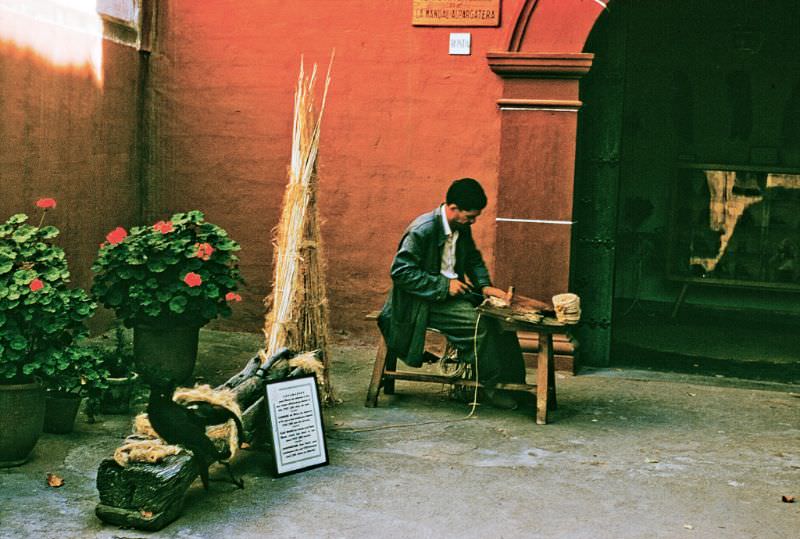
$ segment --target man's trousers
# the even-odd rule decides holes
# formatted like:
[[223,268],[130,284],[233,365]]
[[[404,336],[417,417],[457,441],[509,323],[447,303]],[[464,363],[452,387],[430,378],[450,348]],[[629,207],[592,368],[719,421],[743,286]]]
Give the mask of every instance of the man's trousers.
[[480,316],[473,305],[467,300],[457,297],[449,297],[444,301],[430,303],[429,311],[428,326],[440,330],[457,349],[459,361],[474,364],[475,356],[477,349],[477,373],[479,382],[488,386],[498,383],[525,383],[525,365],[516,332],[502,331],[498,320],[485,316]]

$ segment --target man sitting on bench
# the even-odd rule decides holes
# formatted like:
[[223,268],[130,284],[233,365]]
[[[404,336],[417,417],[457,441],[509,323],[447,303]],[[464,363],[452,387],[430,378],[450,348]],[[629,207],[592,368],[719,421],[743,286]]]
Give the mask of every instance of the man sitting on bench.
[[513,394],[491,388],[496,383],[525,383],[525,366],[516,333],[501,330],[496,320],[481,317],[480,321],[474,307],[488,295],[506,299],[505,292],[492,286],[489,273],[471,235],[471,227],[487,204],[485,192],[476,179],[463,178],[453,182],[447,191],[445,203],[433,210],[417,217],[405,230],[391,267],[393,286],[379,317],[378,323],[388,348],[411,367],[420,367],[423,363],[426,329],[430,327],[439,330],[457,348],[459,361],[474,363],[477,348],[477,380],[485,387],[484,398],[498,408],[512,409],[518,406]]

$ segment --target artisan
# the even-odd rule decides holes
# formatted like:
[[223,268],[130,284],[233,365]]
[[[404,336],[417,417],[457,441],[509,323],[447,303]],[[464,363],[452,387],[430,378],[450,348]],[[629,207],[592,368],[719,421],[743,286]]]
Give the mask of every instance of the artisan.
[[492,286],[489,273],[472,237],[471,227],[487,204],[487,197],[479,182],[471,178],[463,178],[453,182],[446,193],[445,203],[433,210],[417,217],[405,230],[391,266],[392,290],[377,321],[388,347],[409,366],[419,367],[423,364],[426,327],[440,330],[457,349],[459,361],[474,363],[477,348],[477,377],[486,389],[483,398],[496,407],[510,409],[518,407],[513,393],[491,389],[496,383],[525,383],[525,369],[520,346],[515,332],[502,331],[496,320],[478,316],[474,306],[488,295],[506,299],[505,291]]

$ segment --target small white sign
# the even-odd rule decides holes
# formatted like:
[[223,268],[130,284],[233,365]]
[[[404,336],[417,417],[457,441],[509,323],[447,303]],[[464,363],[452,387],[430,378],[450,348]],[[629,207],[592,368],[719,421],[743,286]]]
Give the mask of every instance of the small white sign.
[[471,33],[450,33],[449,46],[449,55],[471,55]]
[[328,458],[323,429],[323,423],[315,378],[314,375],[272,382],[268,382],[266,391],[269,417],[275,463],[275,470],[279,476],[289,473],[308,469],[327,464]]

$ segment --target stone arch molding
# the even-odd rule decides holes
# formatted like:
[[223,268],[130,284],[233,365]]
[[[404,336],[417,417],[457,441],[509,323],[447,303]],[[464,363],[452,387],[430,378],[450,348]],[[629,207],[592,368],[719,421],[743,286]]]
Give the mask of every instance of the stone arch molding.
[[506,51],[514,53],[524,52],[557,53],[580,53],[593,27],[601,13],[607,9],[612,0],[525,0],[521,6],[514,25],[508,39]]

